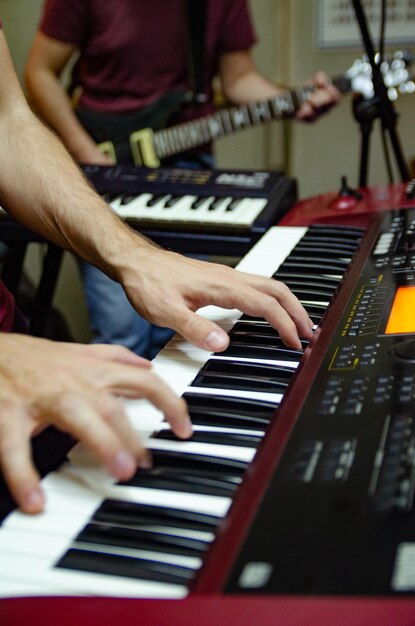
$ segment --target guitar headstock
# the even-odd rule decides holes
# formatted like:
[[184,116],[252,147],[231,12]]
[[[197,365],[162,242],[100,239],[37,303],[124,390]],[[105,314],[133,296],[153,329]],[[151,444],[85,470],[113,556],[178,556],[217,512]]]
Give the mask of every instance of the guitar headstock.
[[[415,59],[415,55],[406,51],[396,51],[392,57],[384,59],[380,64],[380,68],[383,78],[390,100],[396,100],[399,94],[409,94],[415,92],[415,83],[412,75],[409,71],[409,67]],[[361,94],[366,99],[370,99],[374,96],[374,92],[372,80],[372,68],[366,56],[356,60],[345,74],[351,85],[350,91]],[[374,59],[378,63],[379,59]]]

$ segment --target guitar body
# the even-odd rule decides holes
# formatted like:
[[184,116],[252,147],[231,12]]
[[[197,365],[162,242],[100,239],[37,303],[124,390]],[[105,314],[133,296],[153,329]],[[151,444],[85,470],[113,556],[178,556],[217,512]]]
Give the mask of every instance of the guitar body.
[[[171,117],[180,110],[182,106],[188,102],[190,98],[188,92],[182,91],[173,91],[164,95],[154,103],[136,112],[128,114],[112,114],[97,112],[82,108],[76,109],[76,115],[84,127],[104,152],[108,153],[116,162],[124,164],[148,165],[146,158],[137,161],[133,158],[132,147],[130,143],[131,134],[138,134],[142,129],[144,136],[151,138],[152,132],[167,127]],[[147,146],[147,152],[151,151],[151,146]],[[141,150],[146,147],[142,146]]]

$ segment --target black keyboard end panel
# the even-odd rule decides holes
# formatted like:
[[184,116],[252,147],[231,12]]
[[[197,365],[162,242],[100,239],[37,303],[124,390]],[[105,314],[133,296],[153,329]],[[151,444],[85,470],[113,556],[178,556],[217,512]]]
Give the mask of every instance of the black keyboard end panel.
[[[415,227],[415,211],[392,212],[384,220],[382,230],[356,284],[347,306],[340,317],[320,368],[297,420],[281,459],[266,489],[264,497],[225,585],[225,592],[233,594],[289,594],[395,596],[415,593],[415,304],[415,253],[411,234]],[[288,397],[284,409],[290,407]]]

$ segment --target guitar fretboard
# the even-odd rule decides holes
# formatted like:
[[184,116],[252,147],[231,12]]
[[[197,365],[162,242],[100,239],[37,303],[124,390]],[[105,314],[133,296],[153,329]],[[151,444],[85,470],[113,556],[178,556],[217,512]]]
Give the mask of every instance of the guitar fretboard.
[[[293,117],[298,110],[309,98],[315,89],[315,85],[305,85],[289,91],[284,91],[276,97],[265,101],[250,103],[223,109],[211,115],[160,130],[154,133],[154,145],[157,156],[161,159],[183,152],[241,130],[274,120]],[[343,94],[350,90],[350,80],[342,76],[333,79],[332,82]]]

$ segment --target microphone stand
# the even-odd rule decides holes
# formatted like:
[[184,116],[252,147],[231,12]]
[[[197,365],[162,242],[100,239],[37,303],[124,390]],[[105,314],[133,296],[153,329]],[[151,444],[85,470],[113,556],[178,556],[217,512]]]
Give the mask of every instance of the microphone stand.
[[371,66],[374,97],[368,101],[361,98],[355,99],[353,107],[355,118],[360,124],[362,136],[359,186],[364,187],[367,183],[367,176],[370,134],[375,119],[380,118],[383,130],[388,132],[402,181],[410,180],[408,167],[404,159],[396,129],[397,116],[393,104],[389,98],[380,67],[380,61],[376,63],[374,47],[369,32],[365,15],[360,0],[352,0],[353,5],[368,59]]

